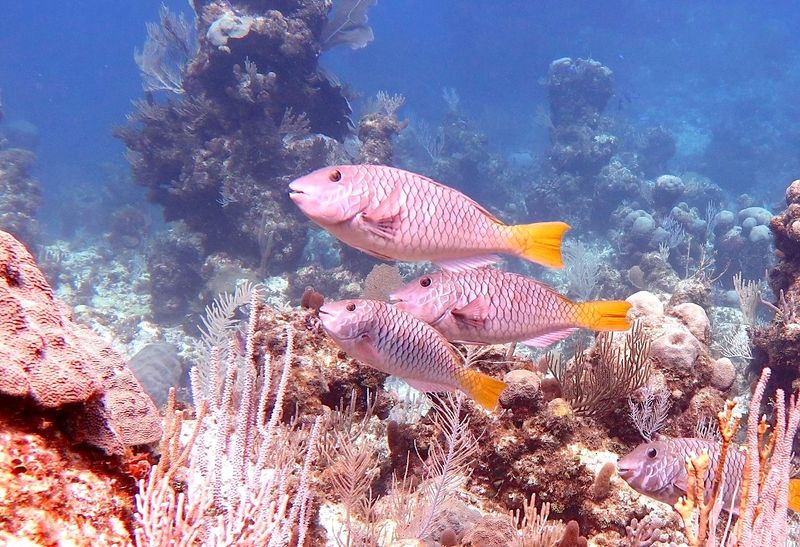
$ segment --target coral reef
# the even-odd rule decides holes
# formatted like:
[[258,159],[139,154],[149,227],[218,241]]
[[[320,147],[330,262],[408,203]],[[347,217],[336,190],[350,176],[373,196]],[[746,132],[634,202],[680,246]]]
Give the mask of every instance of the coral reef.
[[34,406],[49,409],[62,409],[74,437],[98,447],[110,454],[121,454],[126,446],[145,444],[157,441],[161,433],[159,413],[119,354],[90,330],[73,322],[69,311],[55,298],[52,290],[28,251],[8,233],[0,232],[0,302],[2,309],[0,353],[3,368],[0,383],[0,393],[29,401]]
[[147,252],[147,268],[150,280],[150,290],[153,297],[151,301],[151,309],[155,319],[164,322],[176,322],[182,320],[191,309],[191,305],[197,298],[203,283],[200,272],[203,261],[203,251],[205,239],[200,233],[190,231],[184,223],[175,223],[167,230],[160,233]]
[[155,342],[146,345],[129,359],[128,366],[139,381],[146,392],[160,408],[167,403],[168,388],[182,385],[183,366],[177,356],[177,349],[174,345],[164,342]]
[[[618,140],[610,131],[610,120],[602,114],[613,92],[612,72],[609,68],[593,60],[562,58],[552,62],[548,71],[547,84],[550,108],[551,146],[548,155],[548,165],[542,179],[526,200],[528,210],[534,214],[548,211],[552,215],[555,206],[557,217],[572,224],[584,222],[592,210],[590,203],[595,194],[594,190],[595,180],[617,150]],[[614,175],[607,171],[601,187],[627,187],[632,181],[624,180],[619,183],[611,180]],[[619,166],[613,169],[625,179],[630,178]],[[615,200],[616,192],[609,192],[608,201]],[[600,206],[603,211],[599,215],[607,214],[607,207]],[[601,200],[608,194],[598,194]]]
[[[668,507],[633,492],[612,470],[617,456],[639,442],[622,397],[610,412],[587,414],[564,398],[568,396],[545,375],[543,362],[498,346],[485,349],[474,361],[477,367],[509,383],[501,398],[502,412],[488,413],[465,400],[445,427],[447,400],[435,397],[433,409],[411,402],[381,373],[346,356],[322,334],[315,311],[263,305],[258,298],[268,291],[244,284],[231,299],[223,298],[204,328],[204,349],[194,355],[198,373],[193,384],[195,394],[212,399],[210,408],[198,403],[194,414],[167,400],[167,433],[152,483],[140,482],[135,521],[130,521],[131,494],[126,476],[98,489],[110,503],[97,504],[88,537],[105,538],[118,532],[124,545],[132,528],[142,539],[182,533],[181,528],[154,527],[176,483],[168,477],[184,477],[194,493],[190,506],[225,511],[231,490],[224,487],[217,503],[207,489],[217,475],[203,475],[202,467],[179,456],[196,423],[201,423],[198,435],[209,462],[216,458],[214,435],[226,431],[230,440],[246,434],[236,419],[247,405],[236,406],[246,399],[265,407],[258,435],[271,426],[284,457],[269,464],[291,466],[291,479],[287,482],[285,512],[275,512],[276,522],[294,522],[312,545],[358,535],[364,515],[346,500],[347,484],[372,492],[376,500],[373,508],[395,537],[479,545],[514,545],[524,531],[508,514],[513,509],[534,516],[533,493],[549,519],[535,533],[564,542],[624,545],[638,537],[683,542],[678,517]],[[675,436],[692,435],[697,422],[718,410],[736,372],[726,360],[714,360],[709,353],[709,320],[701,306],[688,301],[666,305],[652,293],[641,292],[629,298],[640,329],[650,340],[648,389],[666,391],[670,405],[663,431]],[[471,456],[463,461],[470,472],[441,483],[431,464],[460,425],[458,435],[480,435]],[[118,472],[102,468],[103,457],[92,451],[83,465],[73,459],[45,474],[46,480],[76,481],[68,470],[92,469],[93,476],[79,480],[103,482]],[[432,526],[421,527],[412,517],[425,511],[426,498],[438,483],[450,485]],[[236,367],[243,381],[225,380],[220,363],[255,363],[258,368]],[[291,507],[304,502],[317,517],[301,521]],[[234,473],[238,444],[230,441],[226,458]],[[585,351],[592,367],[603,350],[596,344]],[[49,425],[40,432],[49,443],[61,437]],[[260,371],[269,371],[269,397],[258,396],[265,379]],[[25,473],[35,468],[35,458],[10,455],[24,462]],[[171,380],[152,376],[154,388],[162,392]],[[417,496],[416,508],[396,503],[405,495]],[[223,398],[225,383],[239,394]],[[218,387],[204,392],[202,377]],[[239,318],[249,308],[250,316],[246,323]],[[305,452],[317,443],[320,453]],[[625,337],[614,337],[612,349]],[[189,512],[199,518],[208,511]]]
[[[147,188],[150,200],[163,206],[167,220],[183,220],[190,230],[203,234],[205,253],[233,249],[256,262],[266,254],[270,271],[287,271],[297,263],[305,237],[306,224],[286,196],[285,183],[295,177],[346,156],[338,142],[351,132],[350,109],[339,85],[318,70],[322,28],[330,5],[321,0],[283,2],[279,9],[267,9],[252,3],[215,0],[193,2],[196,15],[197,46],[182,69],[178,100],[137,102],[130,125],[115,132],[128,149],[135,182]],[[186,42],[182,47],[192,51],[193,44]]]
[[800,296],[800,180],[795,180],[787,187],[785,194],[787,208],[770,219],[769,225],[774,237],[778,263],[769,273],[769,284],[776,298],[777,313],[770,324],[756,328],[752,334],[752,342],[755,349],[753,366],[759,368],[768,366],[774,370],[773,382],[777,382],[785,388],[791,388],[798,376],[800,357],[800,329],[798,329],[798,306]]
[[88,545],[131,546],[131,522],[133,479],[128,475],[119,471],[115,460],[98,458],[95,451],[80,449],[54,425],[52,416],[38,415],[33,417],[15,401],[4,396],[0,409],[0,503],[0,542],[4,545]]
[[597,123],[599,117],[613,94],[612,71],[595,60],[563,58],[551,62],[547,83],[551,112],[551,120],[554,126]]
[[522,221],[525,217],[524,211],[513,211],[512,189],[515,184],[515,178],[509,165],[501,156],[491,151],[487,137],[476,128],[461,111],[451,110],[445,115],[441,129],[441,150],[432,149],[434,153],[430,175],[436,180],[445,181],[449,185],[467,192],[473,197],[513,218]]
[[731,211],[723,210],[716,214],[712,227],[714,235],[713,243],[716,254],[716,260],[720,268],[725,268],[733,272],[740,272],[746,279],[759,279],[763,277],[764,271],[773,262],[772,247],[772,235],[770,231],[771,212],[761,207],[745,207],[735,214]]
[[42,200],[40,184],[30,173],[35,159],[33,152],[17,148],[4,149],[0,145],[0,229],[9,232],[29,246],[37,243],[40,230],[36,215]]
[[357,164],[394,165],[393,150],[393,140],[405,127],[408,123],[399,121],[396,115],[397,110],[401,107],[405,100],[402,95],[389,95],[384,92],[379,92],[376,99],[376,110],[366,113],[359,121],[357,134],[361,144],[359,152],[355,159]]

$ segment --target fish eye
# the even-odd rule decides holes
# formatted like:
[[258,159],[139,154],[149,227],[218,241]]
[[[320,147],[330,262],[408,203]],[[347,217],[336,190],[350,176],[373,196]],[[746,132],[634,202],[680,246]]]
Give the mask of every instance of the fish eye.
[[420,281],[420,285],[423,287],[429,287],[431,284],[431,278],[429,277],[423,277]]
[[329,173],[328,177],[331,182],[337,182],[341,180],[342,176],[341,172],[337,169],[335,169]]
[[647,453],[646,453],[649,458],[655,458],[657,454],[657,450],[655,448],[651,448],[647,450]]
[[346,310],[351,312],[356,310],[356,305],[353,303],[350,303],[346,305]]

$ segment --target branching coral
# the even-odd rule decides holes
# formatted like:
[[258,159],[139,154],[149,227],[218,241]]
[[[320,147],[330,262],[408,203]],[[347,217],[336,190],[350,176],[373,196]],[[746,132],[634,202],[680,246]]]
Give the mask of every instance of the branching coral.
[[577,351],[572,363],[566,363],[559,357],[548,355],[548,367],[560,384],[563,397],[569,401],[575,413],[588,416],[597,416],[607,414],[615,408],[619,400],[624,398],[645,384],[649,376],[650,368],[648,358],[650,346],[650,339],[644,332],[641,323],[636,322],[626,337],[622,346],[616,345],[612,334],[604,333],[599,336],[594,351],[597,357],[590,361],[589,356],[581,350]]
[[[784,544],[788,534],[787,513],[793,441],[800,426],[800,408],[795,394],[786,406],[782,390],[777,390],[775,398],[775,422],[772,434],[766,435],[769,428],[764,417],[759,419],[761,404],[771,372],[765,367],[757,384],[751,401],[747,424],[747,448],[738,507],[739,518],[734,529],[729,526],[719,544],[746,547],[764,547]],[[734,416],[735,403],[729,400],[724,411],[718,414],[721,437],[720,452],[713,471],[713,478],[706,478],[712,463],[707,451],[687,460],[688,482],[687,494],[674,505],[682,520],[690,546],[716,545],[716,525],[721,510],[720,495],[726,481],[735,480],[725,463],[729,457],[728,452],[734,449],[732,442],[739,425],[739,419]]]
[[[295,266],[302,253],[306,224],[286,195],[285,181],[328,163],[342,163],[346,156],[339,141],[351,133],[350,108],[340,85],[318,71],[321,32],[329,6],[322,0],[281,2],[274,10],[254,3],[201,0],[192,3],[197,17],[199,48],[171,45],[171,49],[191,52],[184,70],[166,70],[163,62],[147,64],[148,74],[157,72],[157,83],[145,83],[145,87],[157,85],[183,92],[176,101],[137,101],[128,126],[117,130],[116,135],[126,144],[135,182],[149,189],[148,199],[163,206],[167,220],[184,220],[189,228],[204,235],[204,251],[235,251],[257,265],[259,257],[259,235],[271,233],[269,267],[284,272]],[[181,36],[179,19],[162,17],[162,23],[151,42],[173,44],[166,39]],[[228,29],[222,48],[218,36],[224,21],[248,20],[247,33]],[[200,269],[199,259],[181,265],[181,269]],[[149,59],[147,46],[139,60]]]
[[747,445],[748,455],[742,489],[740,513],[740,522],[737,526],[737,536],[740,546],[764,546],[784,543],[788,533],[788,525],[786,516],[794,439],[800,427],[800,407],[798,403],[798,393],[793,394],[787,406],[782,389],[777,390],[774,403],[776,412],[774,426],[768,441],[764,440],[768,427],[764,418],[758,419],[762,398],[771,373],[770,368],[764,368],[756,388],[751,403],[747,426]]
[[188,545],[198,540],[208,545],[254,544],[285,545],[291,540],[302,546],[309,526],[312,500],[309,480],[323,420],[318,416],[309,429],[282,424],[282,411],[293,354],[293,333],[289,331],[282,369],[277,386],[273,386],[271,360],[267,355],[262,371],[258,373],[254,339],[260,301],[257,290],[252,292],[244,351],[240,354],[232,349],[234,342],[230,338],[226,361],[221,362],[219,348],[214,349],[210,357],[209,385],[204,386],[197,369],[193,369],[192,390],[197,412],[187,441],[181,440],[183,418],[175,415],[173,392],[167,410],[166,434],[162,440],[163,462],[153,468],[148,479],[140,480],[137,498],[137,541],[139,545]]
[[718,414],[719,429],[721,434],[721,445],[714,473],[710,495],[706,497],[706,475],[712,463],[709,454],[705,451],[693,458],[687,459],[688,483],[686,496],[680,498],[674,507],[683,520],[685,532],[690,545],[695,546],[705,545],[706,540],[714,538],[717,520],[722,507],[718,500],[723,483],[725,477],[727,456],[731,443],[739,425],[739,419],[734,417],[733,412],[736,403],[729,401],[725,410]]

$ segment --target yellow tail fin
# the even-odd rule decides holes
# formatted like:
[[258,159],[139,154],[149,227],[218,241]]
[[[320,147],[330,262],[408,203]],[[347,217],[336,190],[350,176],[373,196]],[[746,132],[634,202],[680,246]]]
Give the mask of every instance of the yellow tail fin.
[[494,410],[497,406],[500,394],[506,388],[507,384],[483,373],[472,369],[467,369],[463,386],[463,390],[480,405],[488,410]]
[[563,268],[563,262],[561,252],[563,235],[571,228],[568,224],[561,222],[543,222],[521,225],[509,226],[512,234],[512,244],[515,254],[530,261],[554,268]]
[[627,317],[627,313],[631,307],[631,303],[624,301],[592,301],[594,302],[576,303],[577,311],[577,320],[581,327],[597,331],[615,331],[626,330],[630,328],[631,324]]
[[789,487],[788,506],[791,511],[800,513],[800,479],[791,479],[789,482]]

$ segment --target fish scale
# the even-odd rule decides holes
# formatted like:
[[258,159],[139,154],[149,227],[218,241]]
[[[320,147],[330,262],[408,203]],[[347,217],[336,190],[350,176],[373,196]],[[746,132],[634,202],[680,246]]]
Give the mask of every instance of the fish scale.
[[372,165],[328,166],[290,183],[290,197],[312,220],[349,245],[380,258],[410,261],[430,260],[446,268],[461,270],[498,261],[497,253],[512,254],[547,266],[562,267],[561,240],[569,226],[562,222],[548,222],[518,225],[506,225],[483,207],[463,193],[417,174],[390,167]]
[[[450,249],[473,249],[477,246],[485,247],[489,252],[501,252],[504,248],[508,235],[503,226],[493,221],[467,200],[457,199],[463,195],[449,188],[439,185],[431,185],[420,176],[409,173],[405,176],[388,179],[382,177],[386,170],[363,166],[385,185],[385,195],[391,194],[395,184],[401,185],[405,191],[407,216],[401,215],[399,243],[417,251],[426,251],[432,246],[442,245]],[[449,207],[439,207],[443,203],[449,203]],[[434,205],[433,210],[428,213],[430,204]]]
[[424,391],[444,391],[461,390],[473,397],[483,406],[490,409],[494,408],[505,384],[480,372],[468,368],[446,339],[437,331],[425,323],[385,302],[366,300],[349,300],[325,304],[320,309],[320,318],[327,333],[350,355],[381,371],[401,377],[415,387]]
[[[459,387],[453,380],[458,380],[461,367],[456,356],[444,340],[432,329],[423,329],[421,324],[406,314],[401,313],[393,307],[385,303],[375,301],[368,304],[375,312],[374,327],[376,346],[385,357],[387,369],[399,369],[413,379],[417,378],[438,383],[451,384],[453,388]],[[421,370],[432,374],[423,376],[417,373]]]
[[624,330],[630,326],[625,316],[630,305],[622,301],[576,303],[559,294],[547,285],[520,275],[487,268],[481,268],[460,272],[437,272],[414,280],[391,296],[398,301],[397,306],[434,326],[450,340],[468,343],[503,343],[517,341],[525,341],[534,345],[546,345],[566,336],[575,328],[582,327],[598,330]]
[[[707,494],[710,494],[713,483],[713,475],[719,461],[720,451],[719,442],[696,438],[672,439],[671,445],[679,454],[684,473],[686,473],[685,459],[699,455],[705,449],[708,453],[711,461],[710,470],[707,474],[705,485]],[[725,507],[729,507],[731,501],[738,491],[745,463],[745,453],[736,447],[731,447],[727,453],[724,473],[726,477],[734,477],[733,481],[729,480],[724,484],[723,501]]]
[[[718,441],[699,438],[675,438],[655,441],[639,445],[629,454],[620,459],[618,466],[621,476],[637,491],[664,502],[674,504],[682,496],[686,494],[685,488],[688,483],[687,458],[694,458],[704,451],[709,454],[710,462],[704,485],[706,496],[710,496],[713,485],[713,480],[720,456],[720,447]],[[723,473],[724,479],[722,490],[722,508],[738,515],[738,501],[746,456],[744,451],[732,445],[728,452]]]

